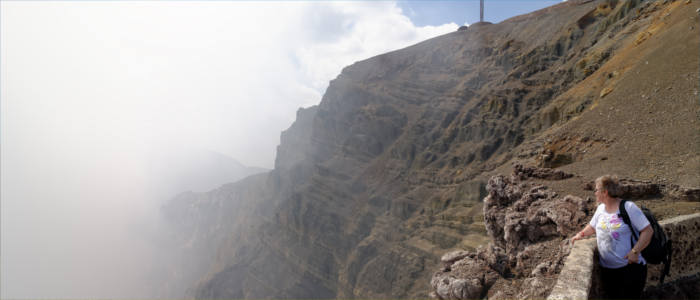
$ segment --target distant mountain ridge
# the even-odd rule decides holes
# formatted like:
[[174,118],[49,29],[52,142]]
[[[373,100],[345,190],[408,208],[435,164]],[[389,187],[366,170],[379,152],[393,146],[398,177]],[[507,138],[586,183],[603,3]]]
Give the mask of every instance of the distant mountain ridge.
[[[298,110],[296,122],[282,134],[275,169],[207,192],[182,194],[162,208],[172,227],[172,244],[184,266],[172,268],[172,285],[189,286],[189,294],[198,298],[405,298],[428,297],[431,273],[439,267],[441,255],[453,249],[473,249],[488,242],[482,210],[486,179],[496,173],[508,173],[514,163],[557,168],[578,176],[559,181],[550,188],[556,193],[586,195],[580,183],[605,173],[618,173],[625,177],[695,186],[700,185],[700,125],[697,117],[698,101],[698,2],[678,1],[569,1],[496,24],[485,24],[437,37],[410,47],[384,54],[348,66],[331,82],[319,106]],[[678,210],[699,208],[697,202],[662,201],[656,207],[669,215]]]
[[179,193],[188,191],[199,192],[207,192],[227,183],[234,182],[254,174],[270,171],[263,168],[246,166],[232,157],[211,150],[194,148],[165,148],[158,151],[153,151],[149,160],[150,164],[149,171],[156,175],[157,182],[153,184],[159,187],[160,193],[173,196]]

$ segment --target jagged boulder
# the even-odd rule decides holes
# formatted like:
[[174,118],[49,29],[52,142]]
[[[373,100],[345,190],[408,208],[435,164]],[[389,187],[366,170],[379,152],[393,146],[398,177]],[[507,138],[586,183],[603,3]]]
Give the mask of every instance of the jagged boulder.
[[461,250],[457,251],[455,251],[444,254],[441,258],[441,260],[443,263],[445,268],[450,268],[453,263],[466,257],[470,255],[471,253],[472,252]]
[[666,187],[665,192],[667,194],[671,197],[677,199],[681,201],[693,201],[697,202],[700,201],[700,188],[693,188],[683,187],[676,185],[670,185]]
[[517,178],[521,180],[524,180],[528,178],[535,178],[551,180],[560,180],[569,178],[573,177],[573,174],[567,173],[562,171],[549,168],[528,167],[518,164],[514,166],[514,173]]
[[[544,186],[530,187],[529,183],[519,182],[516,175],[509,177],[499,175],[491,178],[487,184],[487,190],[489,194],[484,201],[484,215],[487,232],[498,246],[504,248],[509,255],[513,255],[526,246],[558,236],[566,236],[578,229],[586,217],[586,201],[578,197],[568,195],[562,198],[558,198],[556,193],[550,191]],[[521,192],[527,188],[527,192]],[[509,203],[513,204],[505,207]]]
[[[507,269],[508,262],[503,250],[491,244],[485,248],[481,247],[476,252],[460,251],[451,252],[443,256],[443,263],[447,264],[444,269],[435,273],[431,280],[431,286],[434,292],[430,295],[434,298],[443,299],[470,299],[481,298],[488,290],[503,274]],[[452,261],[451,265],[446,261]],[[459,257],[460,259],[454,260]]]
[[486,187],[488,194],[484,200],[484,220],[487,233],[499,245],[505,245],[504,234],[506,207],[521,198],[522,193],[519,187],[513,183],[512,178],[500,175],[491,178],[487,183]]
[[620,183],[619,189],[614,196],[616,196],[628,199],[638,199],[656,196],[659,196],[661,193],[661,185],[655,183],[647,182],[643,182],[623,179]]
[[498,175],[490,178],[486,185],[487,195],[484,199],[484,217],[487,233],[494,241],[487,246],[478,248],[476,252],[456,251],[445,254],[441,259],[445,267],[433,275],[431,282],[433,290],[432,297],[440,299],[465,299],[482,298],[487,295],[494,284],[501,287],[509,285],[502,280],[511,280],[519,286],[511,293],[495,292],[488,298],[543,298],[548,294],[570,248],[566,238],[582,227],[587,216],[586,209],[591,199],[584,200],[578,197],[569,195],[561,197],[545,186],[521,181],[521,176],[532,177],[526,174],[560,174],[547,178],[555,179],[562,174],[534,168],[518,167],[511,176]]

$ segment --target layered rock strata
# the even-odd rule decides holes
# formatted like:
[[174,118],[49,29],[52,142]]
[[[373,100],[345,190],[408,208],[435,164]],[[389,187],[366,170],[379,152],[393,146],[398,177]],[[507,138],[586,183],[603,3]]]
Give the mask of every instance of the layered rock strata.
[[[558,258],[551,266],[537,256],[557,257],[566,250],[559,240],[572,229],[560,221],[567,216],[579,220],[581,203],[589,203],[580,187],[601,174],[612,173],[668,186],[697,186],[700,163],[700,122],[697,117],[698,67],[697,1],[568,1],[496,24],[481,24],[347,66],[330,84],[319,105],[298,111],[296,123],[283,133],[274,170],[206,193],[187,193],[163,208],[171,223],[170,248],[180,252],[169,266],[174,286],[186,286],[194,297],[205,298],[426,298],[432,273],[440,267],[442,254],[463,248],[481,259],[463,267],[487,270],[486,275],[459,283],[459,297],[474,295],[474,286],[508,297],[539,295],[559,267]],[[673,216],[700,208],[696,191],[678,189],[674,197],[662,190],[645,201],[663,216]],[[521,169],[518,178],[503,177],[488,188],[496,194],[485,203],[487,181],[493,174],[510,174],[515,163],[553,167],[556,171]],[[523,290],[511,294],[507,286],[513,282]],[[583,195],[565,199],[557,194]],[[532,278],[532,271],[548,275]]]

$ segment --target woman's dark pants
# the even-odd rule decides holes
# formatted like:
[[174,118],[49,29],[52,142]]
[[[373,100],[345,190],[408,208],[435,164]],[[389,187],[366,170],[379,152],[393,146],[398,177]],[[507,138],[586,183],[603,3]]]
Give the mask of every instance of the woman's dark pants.
[[646,282],[647,272],[647,266],[639,264],[628,264],[627,266],[616,269],[610,269],[601,267],[602,271],[601,275],[602,283],[606,298],[613,299],[639,299]]

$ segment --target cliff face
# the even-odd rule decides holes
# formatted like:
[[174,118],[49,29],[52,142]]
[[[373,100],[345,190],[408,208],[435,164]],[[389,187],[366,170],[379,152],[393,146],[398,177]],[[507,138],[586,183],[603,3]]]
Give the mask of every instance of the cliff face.
[[[497,24],[480,24],[348,66],[330,85],[319,106],[297,112],[297,121],[282,135],[274,170],[207,193],[182,195],[162,209],[173,222],[173,247],[181,250],[180,260],[192,267],[172,271],[181,283],[192,286],[190,292],[199,298],[237,298],[426,297],[430,291],[431,273],[438,269],[441,254],[456,249],[472,250],[488,242],[481,201],[486,195],[485,179],[497,172],[507,173],[513,162],[559,168],[579,176],[559,181],[551,187],[554,192],[585,196],[580,184],[604,173],[618,173],[625,177],[697,186],[700,181],[700,127],[698,121],[698,3],[623,1],[569,1]],[[681,202],[687,210],[699,209],[698,202],[660,201],[656,208],[672,215]]]

